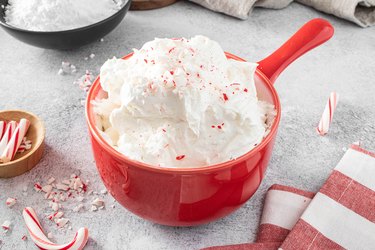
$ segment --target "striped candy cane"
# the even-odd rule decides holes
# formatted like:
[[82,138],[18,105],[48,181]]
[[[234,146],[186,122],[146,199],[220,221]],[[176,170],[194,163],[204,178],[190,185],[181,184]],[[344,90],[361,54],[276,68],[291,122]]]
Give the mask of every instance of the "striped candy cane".
[[25,221],[27,228],[31,238],[36,245],[41,249],[50,250],[81,250],[86,244],[88,240],[88,228],[81,228],[76,232],[75,236],[71,242],[65,244],[59,245],[52,242],[47,237],[44,233],[39,221],[33,208],[27,207],[23,211],[23,217]]
[[7,125],[6,121],[0,121],[0,142],[6,130],[6,125]]
[[317,132],[321,135],[324,136],[328,131],[333,118],[333,115],[337,105],[338,104],[339,96],[336,92],[332,92],[326,105],[322,116],[318,126],[317,128]]
[[20,146],[23,139],[26,134],[30,124],[30,121],[26,119],[22,118],[19,123],[17,127],[13,133],[6,147],[2,153],[0,157],[0,161],[3,162],[8,162],[12,160],[17,151],[19,146]]
[[11,138],[12,135],[16,128],[17,124],[15,121],[12,121],[7,124],[6,129],[2,138],[0,142],[0,156],[2,155]]

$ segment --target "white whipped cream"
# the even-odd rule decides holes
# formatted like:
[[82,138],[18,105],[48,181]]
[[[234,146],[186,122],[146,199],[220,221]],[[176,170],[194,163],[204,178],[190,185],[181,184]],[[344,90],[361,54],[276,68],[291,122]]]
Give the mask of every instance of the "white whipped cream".
[[139,50],[134,50],[133,56],[127,60],[112,58],[102,66],[100,74],[101,86],[108,94],[108,98],[95,102],[95,111],[98,116],[97,124],[107,141],[123,154],[129,158],[157,166],[166,167],[197,167],[210,165],[227,161],[243,155],[262,141],[267,129],[267,113],[274,109],[272,105],[266,105],[258,100],[254,80],[254,74],[258,64],[228,60],[219,44],[203,36],[196,36],[190,39],[156,39],[147,43]]

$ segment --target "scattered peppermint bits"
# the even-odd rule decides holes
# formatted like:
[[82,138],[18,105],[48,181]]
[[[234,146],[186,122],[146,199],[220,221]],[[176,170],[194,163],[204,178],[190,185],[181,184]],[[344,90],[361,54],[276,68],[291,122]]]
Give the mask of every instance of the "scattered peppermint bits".
[[88,186],[89,180],[85,181],[79,176],[73,173],[68,179],[57,180],[53,177],[51,177],[43,183],[38,182],[34,184],[34,190],[38,193],[42,194],[47,202],[50,209],[50,213],[45,215],[47,219],[55,223],[58,228],[69,229],[70,220],[64,216],[64,211],[70,211],[75,213],[93,210],[93,208],[89,209],[85,207],[84,201],[87,201],[87,196],[95,193],[98,197],[87,207],[93,206],[95,207],[95,211],[104,209],[104,200],[99,197],[107,194],[107,191],[103,189],[99,193],[92,190],[88,190]]
[[38,182],[34,184],[34,190],[38,192],[40,192],[42,189],[42,187],[40,183]]
[[46,185],[42,187],[42,191],[49,194],[49,192],[50,194],[53,188],[53,186],[51,185]]
[[59,209],[61,205],[56,202],[51,202],[50,204],[50,208],[51,207],[53,211],[58,211],[58,209]]
[[24,241],[26,241],[28,239],[26,235],[23,235],[21,239]]
[[228,101],[228,97],[226,93],[223,93],[223,97],[224,101]]
[[61,219],[57,219],[56,223],[59,228],[61,228],[65,226],[69,221],[69,219],[63,218],[59,218]]
[[26,137],[25,136],[22,140],[22,141],[17,151],[17,153],[22,153],[30,149],[31,149],[32,145],[31,141],[29,139],[28,141]]
[[212,125],[211,128],[215,128],[222,129],[224,125],[224,123],[221,123],[221,124],[214,126],[216,125]]
[[48,240],[49,239],[53,239],[54,236],[53,236],[52,232],[49,232],[47,235]]
[[98,198],[96,198],[92,203],[92,205],[98,208],[103,207],[104,207],[104,201],[102,199]]
[[17,200],[14,198],[9,197],[8,199],[7,197],[6,204],[8,207],[12,207],[16,204]]
[[56,178],[52,177],[48,179],[47,184],[49,184],[49,185],[55,182],[55,179]]
[[73,84],[77,84],[83,91],[88,92],[92,84],[92,82],[94,79],[94,77],[92,73],[88,70],[87,69],[85,75],[82,76],[73,82]]
[[180,156],[176,156],[176,160],[181,160],[185,158],[185,155],[178,155]]
[[63,212],[59,211],[60,212],[56,212],[51,214],[47,217],[49,220],[54,221],[62,217],[64,214]]
[[92,53],[89,55],[90,59],[93,59],[95,56],[96,55]]
[[4,231],[4,232],[8,232],[10,230],[11,222],[8,220],[7,220],[3,222],[2,227]]
[[77,70],[76,66],[68,62],[63,61],[61,64],[61,68],[59,69],[57,74],[60,75],[70,74],[78,72],[77,71]]
[[66,185],[61,183],[57,183],[56,186],[57,189],[59,190],[68,191],[70,189],[69,186]]

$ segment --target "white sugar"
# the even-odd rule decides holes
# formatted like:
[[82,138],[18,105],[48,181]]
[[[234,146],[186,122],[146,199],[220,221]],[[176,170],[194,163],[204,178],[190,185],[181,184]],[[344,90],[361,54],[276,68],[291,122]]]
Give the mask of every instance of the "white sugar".
[[114,0],[51,0],[47,1],[33,0],[9,0],[8,4],[5,8],[5,19],[8,24],[23,29],[37,31],[55,31],[68,30],[86,26],[96,23],[116,13],[122,6],[122,0],[112,1]]

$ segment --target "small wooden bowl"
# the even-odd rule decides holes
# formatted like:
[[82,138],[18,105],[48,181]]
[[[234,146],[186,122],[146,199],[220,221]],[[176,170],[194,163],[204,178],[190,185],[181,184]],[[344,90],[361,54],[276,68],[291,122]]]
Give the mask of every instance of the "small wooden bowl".
[[132,0],[131,7],[130,5],[130,10],[150,10],[154,9],[161,8],[168,6],[178,1],[179,0]]
[[0,178],[8,178],[20,175],[32,169],[38,163],[42,156],[44,151],[44,145],[45,129],[42,121],[38,117],[31,113],[25,111],[17,110],[9,110],[5,111],[0,111],[0,121],[9,121],[13,120],[18,121],[22,118],[27,118],[30,122],[30,126],[27,132],[26,136],[28,140],[31,140],[32,144],[31,148],[22,153],[16,153],[15,158],[11,161],[7,163],[0,163]]

